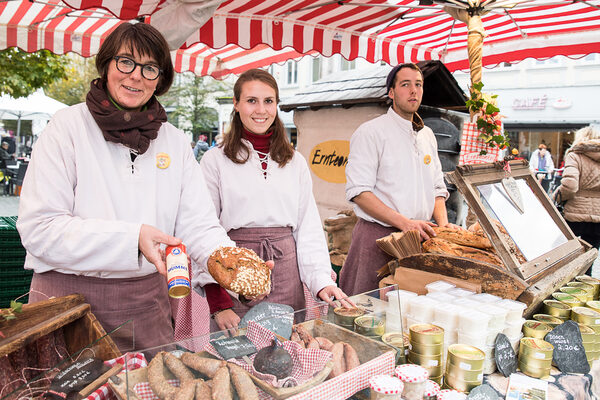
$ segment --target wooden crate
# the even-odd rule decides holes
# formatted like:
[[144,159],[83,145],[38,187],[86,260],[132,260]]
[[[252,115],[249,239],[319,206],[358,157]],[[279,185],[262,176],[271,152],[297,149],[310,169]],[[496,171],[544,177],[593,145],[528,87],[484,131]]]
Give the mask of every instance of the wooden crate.
[[96,350],[96,356],[104,360],[111,359],[122,355],[113,341],[106,333],[91,311],[90,305],[85,303],[82,295],[77,294],[61,297],[22,306],[23,312],[18,314],[16,319],[8,321],[0,321],[0,329],[6,337],[0,340],[0,357],[7,355],[18,349],[31,343],[43,336],[63,327],[67,350],[71,356],[95,341],[99,341],[94,346]]

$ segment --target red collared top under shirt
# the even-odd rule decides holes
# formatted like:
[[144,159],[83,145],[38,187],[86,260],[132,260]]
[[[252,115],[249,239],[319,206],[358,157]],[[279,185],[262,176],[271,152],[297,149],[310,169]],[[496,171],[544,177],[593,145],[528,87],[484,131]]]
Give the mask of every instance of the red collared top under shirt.
[[[216,283],[212,283],[204,286],[206,294],[207,301],[209,305],[210,314],[233,307],[233,302],[226,290]],[[268,153],[270,148],[270,140],[273,132],[272,130],[264,135],[255,134],[243,128],[242,138],[248,140],[252,145],[255,150],[264,153]],[[260,163],[264,172],[267,168],[267,161]]]

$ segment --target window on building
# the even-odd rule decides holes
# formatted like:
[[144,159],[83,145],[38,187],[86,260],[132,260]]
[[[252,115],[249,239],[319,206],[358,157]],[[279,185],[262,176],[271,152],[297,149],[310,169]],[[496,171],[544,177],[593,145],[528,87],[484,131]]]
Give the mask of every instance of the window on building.
[[342,57],[340,65],[340,70],[345,71],[355,69],[356,62],[355,60],[349,61]]
[[286,84],[289,85],[293,85],[297,84],[298,80],[298,66],[296,61],[289,61],[286,63],[287,73]]
[[312,82],[314,82],[318,80],[322,77],[322,62],[320,57],[314,57],[312,61]]

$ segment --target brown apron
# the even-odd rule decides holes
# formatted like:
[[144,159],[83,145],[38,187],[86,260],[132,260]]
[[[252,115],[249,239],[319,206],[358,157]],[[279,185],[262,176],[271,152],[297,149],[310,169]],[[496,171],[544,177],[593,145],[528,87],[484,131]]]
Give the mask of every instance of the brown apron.
[[91,306],[91,310],[104,329],[108,333],[130,320],[134,322],[126,324],[110,335],[122,352],[144,349],[174,342],[171,312],[165,277],[157,273],[137,278],[115,279],[92,277],[62,273],[52,271],[39,274],[35,272],[32,279],[29,303],[45,300],[50,296],[58,297],[80,292]]
[[352,240],[347,257],[341,271],[339,286],[346,294],[350,296],[377,289],[379,280],[376,271],[393,259],[393,257],[382,251],[376,244],[376,240],[398,230],[397,228],[391,227],[385,227],[377,223],[367,221],[363,219],[359,218],[352,232]]
[[[241,319],[251,307],[263,301],[288,305],[297,310],[305,309],[305,300],[303,286],[300,277],[297,260],[296,243],[290,227],[263,227],[259,228],[241,228],[228,231],[229,237],[240,247],[244,247],[255,251],[265,261],[274,260],[274,268],[271,275],[271,292],[264,299],[242,303],[237,298],[232,298],[234,305],[233,310]],[[219,330],[216,324],[211,318],[211,331]]]

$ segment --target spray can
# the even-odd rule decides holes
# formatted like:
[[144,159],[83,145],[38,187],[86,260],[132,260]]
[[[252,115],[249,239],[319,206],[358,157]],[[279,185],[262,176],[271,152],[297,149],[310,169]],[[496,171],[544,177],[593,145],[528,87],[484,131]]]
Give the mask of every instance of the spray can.
[[169,296],[173,298],[182,298],[190,294],[191,289],[190,276],[186,248],[184,244],[180,244],[176,246],[167,246],[166,251],[167,283]]

